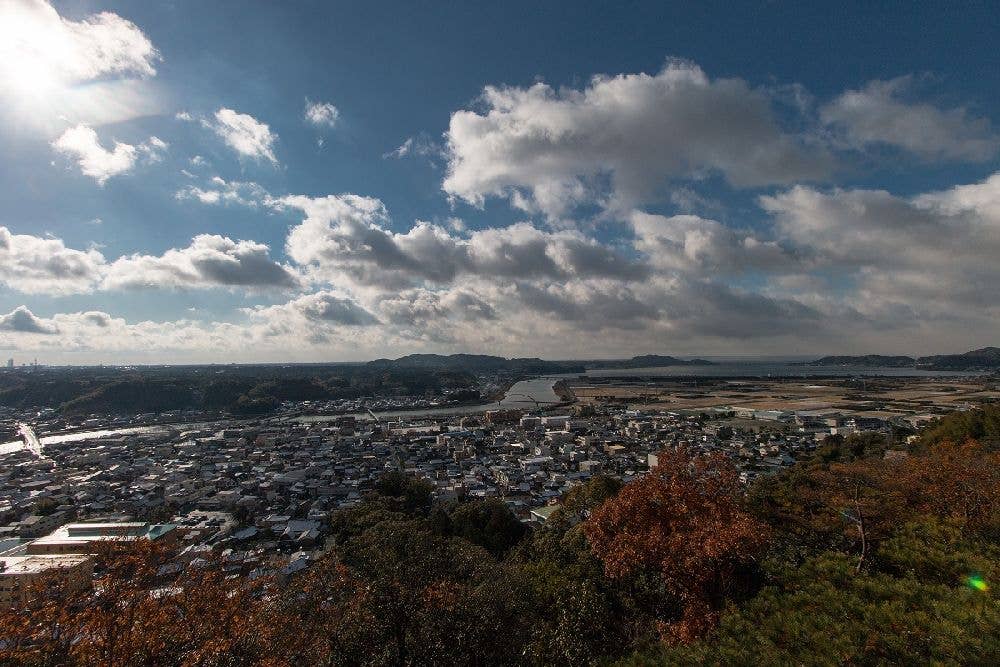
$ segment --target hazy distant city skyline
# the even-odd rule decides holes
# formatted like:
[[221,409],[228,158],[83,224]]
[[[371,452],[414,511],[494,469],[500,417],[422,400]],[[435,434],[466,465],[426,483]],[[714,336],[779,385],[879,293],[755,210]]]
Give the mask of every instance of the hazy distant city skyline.
[[175,3],[9,0],[0,3],[0,152],[0,356],[48,363],[350,361],[423,352],[465,352],[560,359],[630,356],[646,352],[681,355],[792,355],[872,352],[914,354],[959,352],[1000,342],[1000,137],[995,126],[1000,72],[989,7],[825,10],[777,2],[739,8],[579,3],[473,3],[441,8],[402,3]]

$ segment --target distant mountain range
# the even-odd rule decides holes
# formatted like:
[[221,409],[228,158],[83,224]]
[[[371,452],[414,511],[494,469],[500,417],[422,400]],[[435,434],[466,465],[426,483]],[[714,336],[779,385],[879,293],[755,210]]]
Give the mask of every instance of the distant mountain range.
[[938,355],[919,357],[876,355],[846,356],[827,356],[802,364],[810,366],[848,366],[871,367],[909,368],[927,370],[948,370],[953,371],[970,370],[1000,370],[1000,347],[987,347],[960,354]]

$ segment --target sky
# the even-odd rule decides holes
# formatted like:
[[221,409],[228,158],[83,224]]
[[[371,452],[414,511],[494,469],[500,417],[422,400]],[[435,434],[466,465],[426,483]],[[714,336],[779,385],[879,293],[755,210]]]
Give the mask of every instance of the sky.
[[466,352],[559,359],[624,357],[648,353],[690,355],[933,354],[1000,344],[1000,52],[995,47],[1000,11],[989,3],[895,3],[707,2],[331,2],[0,0],[0,357],[54,364],[352,361],[422,352]]

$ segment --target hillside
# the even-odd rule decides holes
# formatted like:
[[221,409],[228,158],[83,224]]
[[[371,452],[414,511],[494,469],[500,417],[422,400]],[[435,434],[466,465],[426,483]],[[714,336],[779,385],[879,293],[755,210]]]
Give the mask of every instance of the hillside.
[[651,354],[635,356],[629,359],[617,360],[601,360],[584,362],[588,369],[604,369],[617,368],[624,369],[675,366],[702,366],[713,365],[712,362],[702,359],[683,360],[672,356]]
[[456,370],[474,374],[505,372],[516,374],[537,374],[575,372],[581,372],[585,369],[580,363],[571,361],[549,361],[536,358],[509,358],[487,355],[463,354],[442,355],[434,354],[413,354],[395,359],[378,359],[366,363],[367,368],[426,369]]
[[993,370],[1000,369],[1000,347],[986,347],[960,354],[946,355],[939,355],[922,357],[917,360],[917,366],[929,370]]
[[463,370],[460,364],[453,366],[392,365],[383,367],[358,364],[311,365],[197,366],[110,368],[91,367],[42,369],[0,373],[0,406],[16,408],[54,408],[66,416],[96,414],[134,414],[188,409],[229,411],[235,414],[263,414],[273,411],[283,401],[355,399],[366,396],[416,396],[437,395],[458,390],[477,392],[478,386],[473,373]]
[[826,356],[816,360],[804,363],[803,365],[814,366],[845,366],[868,367],[901,368],[913,367],[917,361],[913,358],[906,356],[894,356],[869,354],[856,356],[846,355],[838,355]]
[[841,366],[903,368],[918,368],[924,370],[963,371],[1000,370],[1000,347],[986,347],[959,354],[933,355],[916,358],[899,355],[831,355],[800,364],[808,366]]

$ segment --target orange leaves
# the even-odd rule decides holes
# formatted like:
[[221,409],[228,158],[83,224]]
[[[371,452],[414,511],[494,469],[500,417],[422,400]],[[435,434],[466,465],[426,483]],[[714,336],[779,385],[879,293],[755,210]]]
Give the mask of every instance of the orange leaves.
[[839,534],[857,549],[861,538],[858,527],[863,519],[867,541],[875,546],[912,518],[922,514],[955,521],[966,530],[974,532],[996,532],[1000,526],[1000,454],[987,451],[973,440],[960,445],[949,442],[934,445],[922,453],[899,459],[866,458],[847,463],[812,468],[796,481],[788,509],[789,513],[812,533]]
[[738,567],[756,556],[768,540],[766,527],[743,510],[739,503],[740,488],[736,471],[724,457],[691,456],[685,449],[662,452],[657,467],[647,476],[628,484],[614,497],[595,510],[584,528],[595,554],[602,560],[608,577],[623,578],[643,569],[654,569],[660,573],[666,590],[679,600],[683,611],[680,623],[669,624],[671,637],[686,642],[713,626],[716,611],[734,586]]
[[273,642],[267,640],[270,629],[279,626],[262,584],[227,581],[216,568],[190,568],[173,581],[160,581],[158,570],[169,554],[154,544],[139,542],[126,547],[108,547],[96,555],[94,589],[67,588],[54,581],[26,604],[0,613],[0,636],[13,639],[0,648],[0,662],[20,664],[101,664],[110,666],[144,664],[215,664],[235,660],[266,662]]

